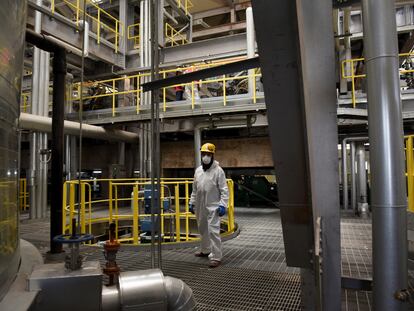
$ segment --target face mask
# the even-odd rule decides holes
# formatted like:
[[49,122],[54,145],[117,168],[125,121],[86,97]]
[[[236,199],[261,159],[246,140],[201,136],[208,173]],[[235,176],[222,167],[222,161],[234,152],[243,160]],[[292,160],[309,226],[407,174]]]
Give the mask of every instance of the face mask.
[[208,165],[211,161],[211,156],[205,155],[202,157],[202,162],[206,165]]

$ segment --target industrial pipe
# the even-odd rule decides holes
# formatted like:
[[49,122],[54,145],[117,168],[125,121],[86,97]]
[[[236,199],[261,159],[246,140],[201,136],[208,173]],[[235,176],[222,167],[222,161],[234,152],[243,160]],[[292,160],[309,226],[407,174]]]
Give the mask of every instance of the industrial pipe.
[[357,208],[356,206],[357,202],[356,189],[357,189],[356,185],[355,166],[355,142],[351,142],[350,155],[351,161],[350,173],[351,171],[351,208],[356,214]]
[[[106,129],[102,127],[86,124],[82,124],[82,132],[85,137],[103,140],[114,141],[122,141],[132,143],[137,143],[139,136],[138,134],[126,131],[114,129]],[[32,130],[40,132],[52,133],[52,119],[48,117],[43,117],[25,113],[21,113],[20,116],[19,122],[22,129]],[[65,134],[70,135],[79,135],[80,127],[80,123],[66,120],[64,122],[64,130]]]
[[358,178],[358,212],[362,217],[366,217],[368,213],[367,194],[367,182],[366,171],[365,162],[366,164],[365,157],[365,148],[364,143],[359,143],[356,149],[357,164]]
[[342,141],[342,184],[343,194],[342,192],[343,198],[343,208],[346,209],[348,208],[348,184],[347,171],[348,173],[347,166],[347,150],[346,148],[348,143],[354,141],[352,142],[361,141],[367,141],[369,137],[351,137],[347,138],[344,138]]
[[[247,57],[251,58],[255,57],[255,32],[253,15],[253,11],[251,7],[246,8],[246,37]],[[249,69],[248,72],[249,79],[248,80],[248,88],[249,96],[252,97],[255,91],[255,87],[254,80],[257,78],[254,76],[255,70],[253,69]]]
[[159,310],[176,311],[188,311],[195,310],[196,304],[191,288],[185,283],[182,280],[170,277],[165,277],[160,269],[149,269],[151,270],[132,271],[119,273],[119,284],[111,287],[104,286],[102,290],[102,311],[129,310],[150,310],[155,311]]
[[407,223],[406,214],[407,204],[403,133],[402,110],[400,94],[399,66],[397,32],[395,13],[395,1],[362,0],[362,9],[364,36],[364,49],[367,79],[368,119],[368,129],[370,141],[371,186],[372,228],[373,250],[373,309],[377,311],[388,310],[407,310],[407,303],[401,300],[407,288]]

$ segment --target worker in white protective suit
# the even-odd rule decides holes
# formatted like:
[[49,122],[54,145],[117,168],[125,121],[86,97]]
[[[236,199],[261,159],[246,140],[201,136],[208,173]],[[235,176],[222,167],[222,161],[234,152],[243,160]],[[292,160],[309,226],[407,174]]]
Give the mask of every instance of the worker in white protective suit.
[[195,213],[199,231],[201,238],[201,247],[199,251],[195,253],[195,257],[209,257],[209,267],[214,268],[220,265],[222,258],[222,246],[220,234],[220,217],[225,215],[229,197],[227,183],[224,171],[214,159],[215,147],[212,143],[206,143],[201,147],[202,165],[195,170],[193,188],[189,205],[190,212]]

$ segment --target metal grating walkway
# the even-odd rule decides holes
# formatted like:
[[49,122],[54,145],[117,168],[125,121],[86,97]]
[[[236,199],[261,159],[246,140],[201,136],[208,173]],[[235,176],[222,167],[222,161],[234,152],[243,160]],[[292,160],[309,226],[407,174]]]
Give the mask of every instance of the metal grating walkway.
[[[222,266],[215,269],[209,269],[205,258],[193,257],[194,247],[163,250],[163,271],[167,275],[183,279],[193,290],[198,304],[198,310],[220,310],[225,311],[258,310],[300,310],[300,284],[299,269],[286,267],[283,245],[282,229],[278,209],[236,208],[236,219],[241,229],[239,236],[224,243],[224,257]],[[341,222],[342,250],[342,274],[346,276],[371,278],[372,269],[371,252],[371,228],[370,219],[365,220],[357,219],[350,215],[343,215]],[[151,264],[149,248],[129,248],[122,248],[118,255],[118,262],[124,271],[150,268]],[[44,253],[47,249],[48,225],[47,220],[22,220],[21,236],[37,245]],[[364,310],[372,310],[372,296],[370,292],[342,290],[342,311]],[[104,261],[101,248],[85,246],[81,249],[87,259]],[[414,275],[413,271],[409,271],[410,282],[413,283]],[[414,306],[410,306],[410,310],[414,310]]]

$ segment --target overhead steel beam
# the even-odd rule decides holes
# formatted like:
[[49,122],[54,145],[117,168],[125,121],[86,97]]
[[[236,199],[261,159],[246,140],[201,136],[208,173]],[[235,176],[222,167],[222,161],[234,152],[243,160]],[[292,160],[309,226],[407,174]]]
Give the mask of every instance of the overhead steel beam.
[[193,33],[193,39],[196,39],[202,37],[221,34],[224,33],[237,30],[245,30],[246,28],[246,23],[247,22],[243,21],[242,22],[238,22],[229,24],[222,25],[215,27],[210,27],[210,28],[194,32]]
[[142,85],[143,92],[154,90],[173,85],[187,83],[194,81],[236,72],[250,69],[260,67],[258,56],[253,58],[247,59],[226,64],[205,69],[181,75],[149,82]]
[[[278,186],[286,259],[288,265],[303,268],[304,284],[302,295],[306,310],[341,310],[340,242],[337,147],[337,136],[334,41],[332,29],[332,0],[292,0],[273,1],[255,0],[252,4],[266,99],[270,134]],[[322,257],[321,267],[311,265],[312,254],[321,242],[322,253],[318,255]],[[314,220],[321,218],[321,241],[314,241]],[[322,293],[318,292],[317,284],[321,284]]]

